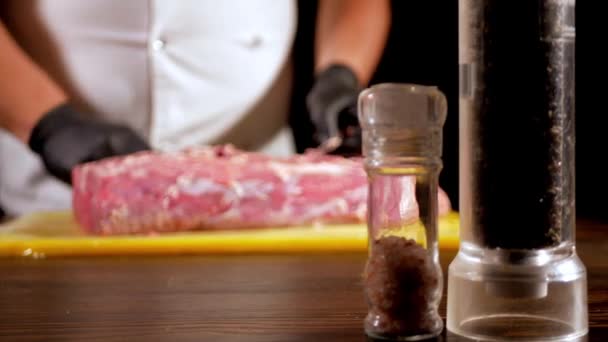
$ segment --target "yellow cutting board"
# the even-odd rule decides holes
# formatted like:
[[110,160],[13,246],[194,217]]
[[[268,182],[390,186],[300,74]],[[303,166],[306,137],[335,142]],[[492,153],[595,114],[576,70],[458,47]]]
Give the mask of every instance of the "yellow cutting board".
[[[22,256],[38,258],[49,256],[133,255],[205,254],[272,253],[364,252],[367,247],[367,229],[365,225],[337,225],[318,227],[284,227],[250,230],[214,231],[203,231],[143,236],[97,236],[85,235],[74,220],[70,212],[46,212],[28,215],[0,225],[0,256]],[[452,212],[442,217],[439,224],[440,246],[444,248],[458,248],[459,214]]]

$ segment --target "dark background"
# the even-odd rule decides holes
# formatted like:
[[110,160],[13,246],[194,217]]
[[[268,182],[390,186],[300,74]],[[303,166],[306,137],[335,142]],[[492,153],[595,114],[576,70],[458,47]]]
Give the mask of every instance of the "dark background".
[[577,9],[576,92],[576,125],[577,207],[577,214],[582,217],[589,217],[608,222],[608,188],[606,179],[607,173],[607,155],[608,121],[606,101],[607,95],[605,91],[608,76],[606,72],[606,65],[607,57],[606,50],[607,34],[605,13],[601,9],[605,6],[600,6],[601,1],[578,0]]
[[[393,12],[393,22],[385,53],[371,83],[392,82],[415,83],[438,86],[445,94],[448,100],[448,114],[444,132],[443,170],[440,179],[440,184],[449,194],[454,206],[458,208],[458,0],[427,0],[421,1],[393,0],[391,4]],[[576,169],[577,215],[582,217],[608,221],[608,212],[605,208],[608,196],[605,178],[606,174],[605,146],[608,133],[606,129],[606,106],[598,101],[606,80],[604,64],[606,54],[596,46],[608,40],[602,33],[607,31],[603,28],[598,2],[578,0],[577,5],[577,65],[576,93],[577,98],[576,121]],[[299,28],[294,51],[296,67],[296,83],[291,122],[295,129],[297,146],[300,151],[311,146],[312,129],[307,119],[304,98],[313,81],[312,76],[313,44],[316,1],[299,0]],[[517,214],[517,203],[513,203],[513,213]],[[512,97],[517,98],[517,93],[514,88]],[[513,138],[517,138],[517,132],[513,132]]]

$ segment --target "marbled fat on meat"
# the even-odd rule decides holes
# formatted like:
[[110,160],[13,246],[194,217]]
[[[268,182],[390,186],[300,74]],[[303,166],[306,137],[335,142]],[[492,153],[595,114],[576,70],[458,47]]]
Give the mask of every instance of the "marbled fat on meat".
[[[203,229],[229,229],[288,226],[327,223],[357,223],[366,221],[367,177],[360,160],[322,155],[313,151],[287,158],[274,158],[257,153],[244,152],[229,146],[217,146],[191,149],[176,153],[142,152],[124,157],[117,157],[81,165],[73,170],[73,206],[76,219],[87,232],[100,235],[154,233]],[[440,192],[440,213],[449,210],[449,202],[444,194]]]

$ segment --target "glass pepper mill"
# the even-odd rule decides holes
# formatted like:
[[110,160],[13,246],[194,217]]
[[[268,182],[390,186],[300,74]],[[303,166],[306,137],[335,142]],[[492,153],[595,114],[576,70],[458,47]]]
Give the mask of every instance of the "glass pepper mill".
[[588,329],[586,271],[575,250],[574,161],[574,83],[575,0],[540,0],[518,1],[488,0],[459,0],[460,117],[460,197],[461,241],[458,255],[449,268],[447,319],[447,330],[473,339],[496,340],[548,341],[571,339],[586,334]]
[[369,310],[365,322],[365,332],[372,338],[399,340],[419,340],[439,335],[444,327],[438,312],[438,306],[442,295],[443,281],[441,268],[439,264],[437,228],[438,212],[438,177],[441,169],[442,131],[447,109],[445,96],[435,87],[406,84],[380,84],[363,91],[359,97],[359,120],[362,128],[365,165],[369,178],[368,217],[369,252],[364,274],[364,284]]

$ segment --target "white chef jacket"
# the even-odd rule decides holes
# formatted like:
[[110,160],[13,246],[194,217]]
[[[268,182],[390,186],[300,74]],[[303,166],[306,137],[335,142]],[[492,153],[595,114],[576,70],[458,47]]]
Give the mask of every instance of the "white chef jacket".
[[[5,0],[4,22],[24,50],[66,90],[81,109],[105,120],[130,126],[149,141],[154,148],[173,151],[187,146],[231,142],[240,147],[280,155],[293,154],[294,146],[286,122],[291,86],[290,52],[296,25],[296,6],[294,0],[86,0]],[[71,189],[48,174],[37,156],[7,132],[0,130],[0,206],[11,216],[38,210],[68,209],[71,204]]]

